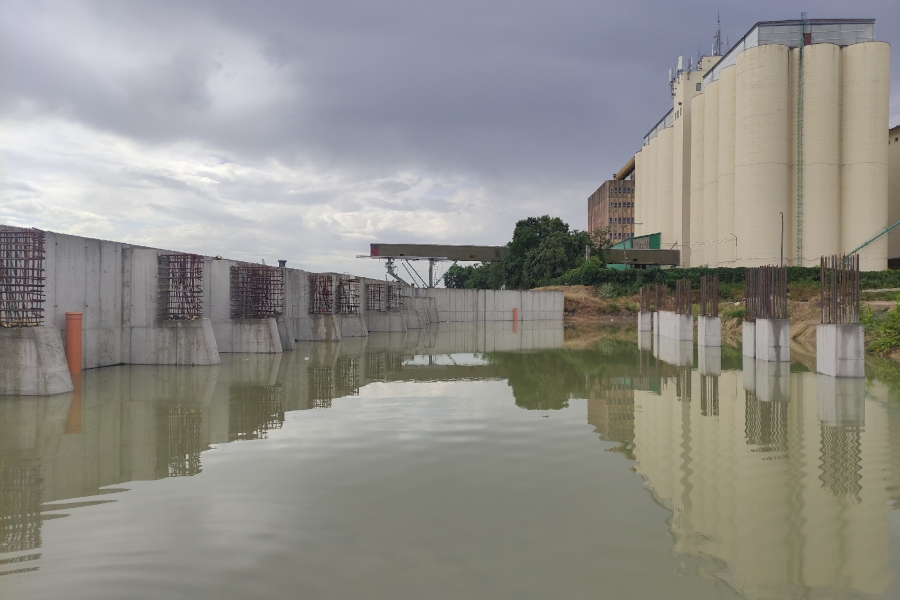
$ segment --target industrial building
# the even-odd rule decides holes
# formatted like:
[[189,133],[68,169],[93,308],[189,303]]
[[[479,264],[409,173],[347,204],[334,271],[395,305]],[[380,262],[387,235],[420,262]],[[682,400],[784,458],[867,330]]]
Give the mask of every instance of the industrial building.
[[588,231],[592,233],[598,230],[607,230],[610,240],[614,245],[634,236],[634,180],[617,180],[613,179],[603,183],[588,199]]
[[[900,257],[900,227],[890,247],[887,235],[875,238],[900,217],[897,174],[892,179],[897,210],[889,210],[889,44],[875,40],[875,19],[805,19],[758,22],[724,54],[714,45],[713,54],[684,65],[682,58],[670,73],[671,108],[645,136],[641,150],[618,176],[634,178],[636,235],[661,233],[661,248],[680,250],[681,266],[757,266],[767,264],[818,265],[820,256],[859,251],[862,270],[887,269],[889,256]],[[896,143],[890,138],[897,173]]]

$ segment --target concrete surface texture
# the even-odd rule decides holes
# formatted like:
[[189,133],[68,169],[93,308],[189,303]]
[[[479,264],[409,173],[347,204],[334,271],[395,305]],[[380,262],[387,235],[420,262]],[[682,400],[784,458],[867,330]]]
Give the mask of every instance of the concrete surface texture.
[[756,358],[763,361],[772,362],[790,362],[790,322],[786,319],[756,319]]
[[742,326],[742,353],[744,357],[750,357],[752,358],[756,356],[756,322],[743,321]]
[[220,364],[221,360],[210,320],[206,317],[191,321],[164,321],[153,327],[133,327],[131,333],[131,364],[166,365],[187,365],[191,366]]
[[698,318],[698,345],[704,346],[721,347],[721,318],[717,317],[700,315]]
[[655,356],[662,361],[677,366],[682,366],[689,367],[693,365],[693,340],[681,340],[661,335],[658,339],[658,350]]
[[652,332],[653,313],[651,312],[638,312],[638,332]]
[[659,326],[658,333],[660,337],[665,337],[682,341],[693,341],[694,337],[693,332],[693,318],[690,314],[684,315],[669,311],[659,311]]
[[818,324],[816,330],[816,349],[817,373],[834,377],[849,378],[861,378],[865,377],[864,353],[865,349],[863,325]]
[[0,396],[14,395],[19,396],[49,396],[73,391],[73,385],[58,329],[52,325],[39,327],[0,328]]

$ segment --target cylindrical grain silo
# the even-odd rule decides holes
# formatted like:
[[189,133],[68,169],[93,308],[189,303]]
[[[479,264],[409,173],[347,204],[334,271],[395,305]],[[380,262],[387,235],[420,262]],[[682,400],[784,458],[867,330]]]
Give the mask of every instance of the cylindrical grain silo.
[[714,267],[718,265],[718,222],[718,132],[719,110],[719,80],[706,83],[704,90],[704,160],[703,179],[704,231],[703,236],[705,261],[709,266]]
[[789,118],[789,167],[790,171],[789,188],[789,214],[785,218],[785,264],[790,265],[798,265],[800,261],[797,257],[797,167],[798,152],[797,137],[797,114],[800,48],[790,48],[789,55],[788,77],[789,81],[789,105],[790,109]]
[[653,234],[658,232],[657,193],[657,160],[658,138],[654,136],[644,148],[647,153],[645,163],[647,187],[646,218],[645,234]]
[[657,217],[658,228],[662,234],[661,241],[667,247],[676,241],[673,225],[673,132],[672,126],[659,131],[657,138],[658,142],[657,161]]
[[643,154],[640,150],[634,157],[635,162],[634,179],[634,236],[640,236],[643,230],[642,227],[644,210],[643,209],[643,201],[642,197],[643,189],[642,177],[643,173]]
[[690,264],[695,267],[706,264],[702,241],[704,228],[704,203],[703,198],[704,176],[704,104],[705,98],[703,94],[698,94],[691,99],[691,159],[690,182],[690,226],[691,240],[684,242],[690,246]]
[[802,82],[798,71],[798,84],[803,86],[802,103],[795,109],[802,128],[802,144],[794,163],[799,160],[800,168],[795,168],[794,186],[798,185],[797,177],[801,178],[799,187],[792,194],[800,204],[798,211],[795,203],[793,223],[800,219],[801,265],[806,266],[818,266],[821,256],[840,253],[840,184],[839,175],[840,153],[839,141],[840,125],[840,49],[837,45],[821,43],[803,47]]
[[720,266],[733,267],[736,259],[736,243],[731,242],[735,237],[735,187],[734,176],[735,154],[735,79],[736,69],[734,65],[722,69],[719,75],[719,87],[718,168],[717,172],[718,182],[718,262]]
[[790,110],[788,68],[789,64],[789,48],[775,43],[746,49],[738,55],[736,65],[735,157],[735,225],[737,238],[737,266],[779,265],[784,247],[783,242],[782,219],[788,216],[790,202],[789,129]]
[[[888,226],[888,146],[887,139],[889,107],[889,44],[881,42],[869,42],[846,46],[841,51],[841,164],[840,169],[841,191],[841,252],[850,252],[866,242]],[[864,270],[882,270],[887,268],[888,239],[886,235],[860,250],[860,268]]]

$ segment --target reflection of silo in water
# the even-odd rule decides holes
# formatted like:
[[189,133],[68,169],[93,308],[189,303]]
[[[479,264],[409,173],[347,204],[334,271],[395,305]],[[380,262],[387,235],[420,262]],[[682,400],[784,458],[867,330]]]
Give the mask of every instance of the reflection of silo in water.
[[770,402],[760,401],[753,392],[745,391],[745,435],[748,445],[756,447],[752,451],[765,453],[786,451],[788,447],[788,402]]
[[6,459],[0,462],[0,554],[25,551],[41,547],[41,516],[40,509],[43,490],[43,478],[40,464],[36,461],[16,459]]
[[700,375],[701,391],[700,390],[701,416],[719,416],[719,377],[712,376]]
[[328,366],[310,366],[308,369],[309,385],[308,389],[309,393],[309,406],[312,408],[330,408],[333,397],[334,380],[332,367]]
[[163,437],[158,448],[160,453],[157,471],[157,478],[196,475],[202,471],[200,457],[202,449],[202,416],[200,412],[194,409],[179,407],[173,407],[159,411],[164,424],[160,427]]
[[231,385],[229,401],[229,441],[261,439],[266,439],[269,430],[281,429],[284,419],[284,389],[281,384],[269,385],[237,383]]
[[355,357],[342,356],[337,359],[335,382],[336,397],[359,395],[359,359]]

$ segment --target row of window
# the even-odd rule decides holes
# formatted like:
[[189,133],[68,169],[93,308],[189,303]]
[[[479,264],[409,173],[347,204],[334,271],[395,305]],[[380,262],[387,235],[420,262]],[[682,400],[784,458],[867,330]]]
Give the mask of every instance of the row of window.
[[634,206],[634,202],[611,202],[610,205],[611,208],[633,208]]
[[632,217],[622,217],[620,218],[612,218],[610,219],[610,223],[619,224],[629,224],[634,222],[634,218]]
[[613,187],[609,192],[616,194],[630,194],[634,193],[634,187]]

